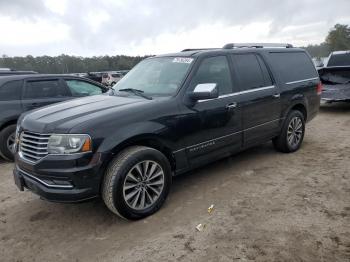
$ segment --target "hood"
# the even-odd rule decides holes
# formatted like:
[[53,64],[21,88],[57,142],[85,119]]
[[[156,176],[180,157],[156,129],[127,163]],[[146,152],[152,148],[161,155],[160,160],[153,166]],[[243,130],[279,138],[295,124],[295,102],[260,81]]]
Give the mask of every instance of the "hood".
[[101,113],[106,114],[115,114],[121,111],[126,110],[144,103],[149,103],[153,100],[146,100],[142,98],[132,97],[122,97],[103,95],[94,96],[72,100],[48,106],[32,111],[25,115],[22,119],[21,127],[26,130],[41,133],[69,133],[69,130],[75,126],[101,116]]

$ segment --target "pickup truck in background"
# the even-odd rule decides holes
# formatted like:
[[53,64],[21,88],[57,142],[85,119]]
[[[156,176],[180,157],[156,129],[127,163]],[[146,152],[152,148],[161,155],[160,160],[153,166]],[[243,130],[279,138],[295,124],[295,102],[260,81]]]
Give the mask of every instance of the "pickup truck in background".
[[321,97],[322,100],[329,103],[334,102],[350,102],[350,50],[346,51],[336,51],[331,53],[328,59],[328,61],[325,67],[318,69],[319,74],[321,80],[323,84],[323,91]]

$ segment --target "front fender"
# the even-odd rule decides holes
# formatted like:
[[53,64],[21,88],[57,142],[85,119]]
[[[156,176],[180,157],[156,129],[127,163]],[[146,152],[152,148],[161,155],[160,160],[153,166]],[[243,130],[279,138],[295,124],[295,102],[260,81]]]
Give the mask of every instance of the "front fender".
[[163,145],[169,148],[173,148],[173,141],[171,141],[175,139],[175,133],[171,132],[168,127],[162,124],[157,122],[146,121],[142,122],[135,123],[119,128],[114,132],[104,139],[100,145],[97,151],[100,152],[110,152],[114,149],[119,147],[119,146],[127,141],[131,142],[134,141],[150,138],[159,140]]

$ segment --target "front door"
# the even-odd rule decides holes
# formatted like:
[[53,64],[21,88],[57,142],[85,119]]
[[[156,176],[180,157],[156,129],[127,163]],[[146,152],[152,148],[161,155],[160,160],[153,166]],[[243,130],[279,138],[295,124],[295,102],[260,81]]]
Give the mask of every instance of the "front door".
[[235,97],[231,94],[235,92],[235,88],[232,82],[229,63],[226,56],[205,57],[201,62],[188,87],[187,92],[192,92],[196,85],[204,83],[216,83],[219,93],[219,97],[215,99],[197,101],[192,106],[184,106],[183,110],[184,118],[181,125],[181,130],[186,148],[186,153],[191,167],[203,164],[203,162],[213,160],[222,156],[241,147],[242,138],[241,127],[241,113],[240,109],[236,104]]

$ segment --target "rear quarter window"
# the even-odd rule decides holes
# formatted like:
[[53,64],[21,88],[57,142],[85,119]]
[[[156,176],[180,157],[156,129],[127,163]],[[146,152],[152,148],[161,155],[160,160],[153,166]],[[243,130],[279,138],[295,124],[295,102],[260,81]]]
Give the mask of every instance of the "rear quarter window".
[[275,52],[270,54],[270,58],[273,65],[276,71],[278,71],[281,78],[284,83],[286,83],[314,78],[319,77],[313,63],[305,52]]
[[0,101],[5,101],[20,100],[21,96],[22,86],[23,81],[19,80],[15,80],[17,81],[13,81],[7,82],[0,86]]

